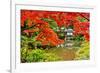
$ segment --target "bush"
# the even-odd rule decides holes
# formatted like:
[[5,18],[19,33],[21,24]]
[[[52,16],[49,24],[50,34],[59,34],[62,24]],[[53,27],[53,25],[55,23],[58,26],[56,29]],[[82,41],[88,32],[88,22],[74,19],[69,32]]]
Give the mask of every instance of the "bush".
[[89,42],[87,42],[85,41],[81,46],[81,48],[76,52],[76,56],[75,59],[78,60],[85,60],[89,59],[90,55],[89,57],[89,50],[90,46],[89,48]]
[[45,52],[43,50],[39,49],[34,49],[36,50],[28,51],[28,53],[26,59],[27,62],[40,62],[44,60],[44,54]]
[[80,35],[76,35],[73,39],[73,40],[78,42],[83,41],[84,41],[84,38],[82,34],[78,34]]
[[31,50],[22,48],[21,51],[21,62],[42,62],[55,61],[60,60],[60,58],[54,54],[52,53],[47,53],[43,50],[41,49],[37,49]]
[[21,48],[21,62],[26,62],[27,52],[27,48]]

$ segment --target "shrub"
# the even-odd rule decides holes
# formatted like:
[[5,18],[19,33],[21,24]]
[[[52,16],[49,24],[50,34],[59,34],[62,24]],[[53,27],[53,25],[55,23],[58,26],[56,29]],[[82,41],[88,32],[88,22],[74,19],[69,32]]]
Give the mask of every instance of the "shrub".
[[89,59],[90,55],[89,57],[89,42],[87,42],[85,41],[81,46],[81,48],[76,52],[76,56],[75,59],[78,60],[85,60]]
[[42,62],[55,61],[60,60],[60,58],[54,54],[52,53],[46,53],[44,50],[40,49],[35,49],[31,50],[24,48],[26,49],[22,48],[21,51],[21,62]]
[[21,48],[21,62],[26,62],[27,52],[27,48]]
[[43,50],[39,49],[34,49],[36,50],[28,51],[28,53],[26,59],[27,62],[40,62],[44,60],[44,54],[45,52]]

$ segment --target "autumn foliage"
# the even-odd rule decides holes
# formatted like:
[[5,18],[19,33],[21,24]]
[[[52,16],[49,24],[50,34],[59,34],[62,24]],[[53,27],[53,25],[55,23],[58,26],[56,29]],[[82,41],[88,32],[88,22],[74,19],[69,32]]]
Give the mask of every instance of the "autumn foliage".
[[39,32],[41,33],[37,36],[37,40],[41,41],[43,45],[47,45],[47,43],[53,45],[57,45],[63,43],[64,41],[59,39],[57,35],[52,29],[48,28],[45,28],[41,31],[43,32]]
[[24,33],[28,36],[30,36],[34,33],[36,32],[40,33],[35,37],[37,37],[36,40],[41,42],[43,44],[41,45],[46,45],[50,44],[50,45],[54,46],[64,43],[64,40],[60,39],[59,38],[56,32],[52,30],[54,29],[50,28],[50,24],[42,19],[45,18],[54,20],[59,28],[63,27],[67,27],[66,28],[71,25],[73,26],[74,33],[75,35],[82,34],[87,41],[89,41],[89,24],[90,26],[89,20],[90,22],[89,18],[89,16],[90,18],[89,13],[73,12],[67,12],[51,11],[40,11],[36,10],[38,11],[34,10],[21,10],[21,28],[25,28],[23,27],[27,26],[27,28],[22,30],[22,33]]

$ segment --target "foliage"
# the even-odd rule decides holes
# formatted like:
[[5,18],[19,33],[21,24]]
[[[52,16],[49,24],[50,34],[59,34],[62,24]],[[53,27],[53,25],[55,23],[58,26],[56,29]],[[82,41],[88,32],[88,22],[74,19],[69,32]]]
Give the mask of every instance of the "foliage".
[[49,28],[45,28],[45,29],[41,31],[41,33],[37,36],[37,40],[42,42],[42,45],[47,45],[56,46],[63,43],[64,41],[58,38],[57,34],[51,29]]
[[20,52],[21,50],[21,62],[26,62],[27,50],[27,48],[21,48]]
[[60,58],[54,54],[52,53],[46,53],[44,50],[40,49],[29,50],[25,48],[22,48],[21,51],[21,61],[24,62],[42,62],[55,61],[60,60]]
[[[49,11],[39,11],[25,10],[21,10],[21,28],[22,28],[27,25],[29,28],[34,27],[33,29],[35,28],[40,30],[35,31],[37,30],[30,30],[34,32],[30,32],[32,33],[37,32],[37,31],[42,32],[42,30],[48,29],[52,29],[54,32],[58,30],[58,28],[60,29],[62,27],[66,27],[66,28],[70,26],[71,25],[74,30],[74,34],[83,34],[86,40],[89,40],[89,19],[90,15],[89,13],[73,12],[65,12]],[[31,33],[28,31],[27,31],[27,33]]]
[[[67,33],[63,32],[69,28],[73,29],[74,39],[71,39],[82,49],[79,49],[76,53],[76,58],[74,59],[88,59],[89,57],[89,37],[90,39],[89,32],[89,24],[90,18],[89,20],[90,15],[89,13],[73,12],[65,12],[53,11],[49,11],[27,10],[21,10],[21,61],[24,62],[39,62],[56,61],[61,59],[58,56],[51,52],[52,53],[48,52],[48,53],[44,50],[46,46],[51,47],[55,47],[59,45],[64,44],[65,40],[68,37],[64,35]],[[88,41],[83,43],[82,43],[83,41]],[[82,44],[82,45],[80,44],[81,42]],[[79,43],[76,43],[77,42]]]
[[44,18],[41,20],[43,20],[49,23],[50,28],[54,30],[55,31],[56,31],[58,27],[56,21],[52,19],[48,18]]
[[78,41],[76,42],[83,41],[84,41],[84,39],[83,35],[79,34],[79,35],[74,36],[73,40]]
[[80,35],[80,34],[84,36],[85,40],[89,41],[89,24],[91,23],[87,22],[78,22],[74,23],[74,34],[76,35]]
[[89,59],[89,50],[90,46],[89,48],[89,42],[85,41],[81,46],[81,47],[76,53],[75,61],[76,60],[85,60]]
[[73,37],[75,38],[71,39],[74,41],[74,45],[72,46],[76,47],[80,47],[83,41],[85,40],[83,35],[80,34]]
[[30,37],[24,36],[22,34],[21,39],[21,47],[26,47],[24,48],[32,49],[36,48],[36,47],[41,45],[41,42],[40,41],[36,41],[36,37],[33,36],[29,38]]
[[37,50],[28,51],[28,53],[26,59],[27,62],[42,62],[44,59],[44,51],[39,49],[35,49]]

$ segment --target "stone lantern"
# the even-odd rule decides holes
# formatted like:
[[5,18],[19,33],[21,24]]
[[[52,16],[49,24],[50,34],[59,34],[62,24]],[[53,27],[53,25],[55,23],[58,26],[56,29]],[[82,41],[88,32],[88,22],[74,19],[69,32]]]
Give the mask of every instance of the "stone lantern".
[[73,39],[72,41],[73,37],[73,29],[69,27],[67,28],[61,28],[61,31],[59,30],[56,31],[64,34],[64,43],[57,46],[58,47],[63,47],[61,48],[66,47],[64,48],[69,47],[71,48],[73,45]]
[[65,47],[70,47],[70,49],[73,45],[73,39],[72,41],[73,37],[73,29],[72,28],[69,28],[65,29],[65,40],[64,38],[65,42],[64,45],[65,43]]

